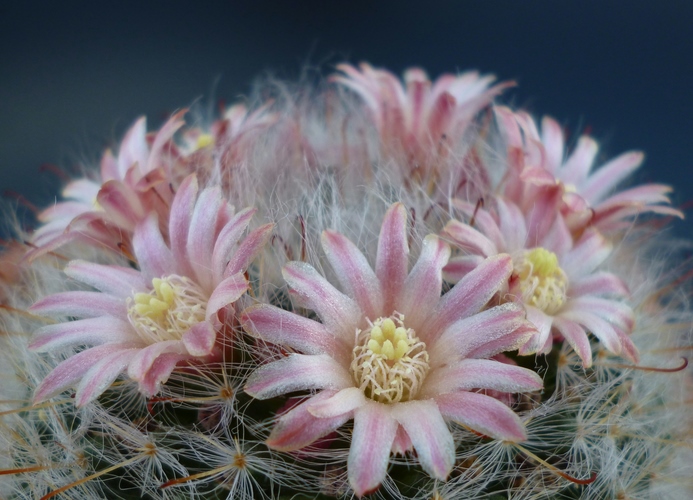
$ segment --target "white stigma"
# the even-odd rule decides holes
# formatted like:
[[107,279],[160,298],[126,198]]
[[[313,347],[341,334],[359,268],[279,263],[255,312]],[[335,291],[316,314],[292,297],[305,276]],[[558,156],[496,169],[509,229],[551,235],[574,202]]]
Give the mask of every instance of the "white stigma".
[[192,326],[205,320],[206,306],[208,298],[197,285],[187,278],[176,275],[172,275],[162,278],[153,278],[152,283],[153,290],[148,293],[135,293],[128,301],[128,318],[142,339],[148,344],[169,340],[179,340]]
[[405,328],[403,315],[394,314],[386,318],[381,317],[371,324],[371,328],[357,332],[357,344],[353,351],[351,369],[355,382],[367,397],[382,403],[395,403],[415,398],[429,369],[429,358],[425,344],[416,338],[414,330]]
[[535,307],[550,315],[558,312],[567,300],[568,278],[564,271],[560,268],[556,254],[541,247],[537,247],[530,250],[526,250],[513,259],[514,267],[514,273],[518,280],[518,284],[511,289],[511,293],[516,293],[521,296],[524,303]]

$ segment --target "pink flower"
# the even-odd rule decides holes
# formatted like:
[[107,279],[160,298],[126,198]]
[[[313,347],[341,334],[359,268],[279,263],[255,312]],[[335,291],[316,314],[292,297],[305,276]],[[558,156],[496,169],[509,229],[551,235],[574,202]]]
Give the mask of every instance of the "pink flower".
[[272,225],[265,225],[241,238],[254,212],[249,208],[234,215],[217,188],[204,189],[199,195],[196,177],[191,175],[182,184],[173,200],[166,238],[162,235],[156,214],[151,214],[134,228],[133,247],[139,269],[72,260],[65,270],[65,275],[100,291],[69,291],[48,296],[32,306],[33,313],[62,317],[70,316],[82,319],[49,325],[39,329],[31,346],[34,351],[45,352],[69,346],[92,346],[60,363],[42,382],[35,392],[35,401],[43,400],[77,384],[76,403],[79,407],[98,397],[123,372],[138,382],[140,391],[147,396],[155,395],[176,366],[185,360],[202,361],[214,355],[225,324],[225,317],[233,314],[233,304],[249,287],[244,272],[269,235]]
[[31,260],[72,241],[78,241],[91,245],[101,245],[118,252],[124,249],[129,252],[132,233],[135,227],[152,212],[158,213],[161,221],[166,221],[172,197],[170,185],[177,185],[182,177],[174,172],[174,164],[178,154],[171,138],[184,123],[181,118],[187,110],[182,110],[171,117],[151,139],[147,138],[145,117],[139,118],[125,134],[117,158],[107,149],[101,160],[101,183],[84,177],[68,184],[63,191],[63,196],[69,200],[57,203],[39,214],[39,220],[44,223],[33,235],[33,243],[38,247],[28,253],[27,258]]
[[455,206],[470,216],[474,214],[475,228],[453,219],[444,227],[443,235],[464,251],[464,255],[453,257],[445,270],[447,277],[453,281],[460,279],[482,262],[484,258],[503,252],[511,254],[514,268],[507,288],[501,297],[502,301],[513,301],[524,305],[529,319],[539,330],[520,350],[520,354],[545,353],[550,352],[553,342],[552,331],[566,339],[582,360],[585,367],[591,366],[592,360],[588,331],[598,338],[610,352],[638,362],[638,352],[628,335],[634,326],[633,311],[623,300],[629,294],[625,284],[615,275],[598,269],[612,251],[610,243],[595,229],[586,229],[578,240],[574,241],[562,217],[552,207],[556,200],[550,193],[535,198],[535,209],[526,214],[515,204],[500,198],[496,199],[496,209],[493,213],[455,199]]
[[249,379],[245,390],[256,398],[265,399],[302,390],[318,391],[296,407],[279,417],[267,443],[276,449],[290,451],[304,448],[354,418],[354,426],[348,461],[348,477],[358,497],[377,488],[384,479],[391,452],[400,453],[415,449],[420,464],[431,476],[443,480],[449,475],[455,459],[455,445],[445,420],[453,420],[493,438],[514,441],[527,439],[519,416],[498,400],[470,390],[487,389],[514,392],[539,390],[543,381],[533,371],[487,359],[498,353],[519,348],[535,333],[520,307],[510,303],[483,311],[490,298],[505,284],[513,268],[510,256],[498,254],[484,261],[441,298],[443,266],[447,263],[451,249],[434,234],[424,238],[420,256],[410,272],[406,229],[407,211],[400,202],[390,207],[382,223],[374,271],[357,247],[340,233],[324,231],[321,245],[345,293],[336,289],[311,266],[302,262],[289,262],[282,273],[298,303],[316,312],[321,322],[266,304],[255,305],[241,313],[241,321],[247,332],[296,352],[260,367]]
[[436,181],[438,175],[449,175],[447,169],[442,168],[442,162],[450,161],[453,172],[459,176],[472,177],[472,182],[481,183],[486,182],[485,171],[472,158],[467,156],[470,140],[463,140],[470,125],[481,110],[490,104],[494,97],[515,83],[507,82],[490,87],[495,78],[491,75],[481,76],[473,70],[457,76],[446,74],[431,82],[425,72],[418,68],[409,69],[404,76],[404,84],[394,75],[387,71],[374,68],[363,62],[359,70],[349,64],[342,64],[337,67],[345,75],[335,75],[332,80],[353,90],[363,99],[371,114],[374,123],[380,135],[383,152],[400,162],[404,174],[409,180]]
[[544,117],[540,133],[532,117],[525,113],[515,113],[507,108],[499,107],[496,111],[505,134],[510,153],[510,172],[505,184],[505,196],[520,206],[531,203],[538,188],[560,183],[564,190],[561,210],[571,230],[577,232],[585,228],[588,224],[602,231],[613,231],[629,225],[628,219],[643,213],[653,213],[682,217],[682,212],[665,205],[671,202],[667,196],[671,189],[668,185],[648,184],[613,193],[641,164],[645,155],[636,151],[626,152],[593,171],[593,166],[598,150],[597,142],[585,134],[580,137],[574,150],[566,157],[564,135],[558,123],[550,117]]

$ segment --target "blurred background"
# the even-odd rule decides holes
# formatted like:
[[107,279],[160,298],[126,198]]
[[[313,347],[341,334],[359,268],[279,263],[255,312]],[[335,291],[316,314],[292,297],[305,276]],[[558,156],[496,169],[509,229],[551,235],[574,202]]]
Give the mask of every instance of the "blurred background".
[[[473,68],[520,84],[501,99],[539,115],[550,114],[576,133],[588,131],[602,143],[602,160],[630,149],[643,149],[648,156],[636,180],[668,183],[677,188],[672,201],[679,206],[693,200],[693,1],[593,0],[567,1],[530,0],[418,1],[217,1],[16,1],[0,0],[0,192],[14,205],[12,191],[24,194],[31,201],[42,206],[53,201],[61,183],[54,175],[40,172],[45,163],[68,169],[84,163],[96,163],[104,147],[113,144],[139,115],[147,114],[150,128],[159,126],[169,112],[196,102],[214,105],[222,98],[227,104],[248,93],[254,78],[270,75],[296,80],[307,65],[329,75],[336,63],[366,61],[397,73],[414,64],[425,68],[431,76]],[[693,223],[676,223],[675,232],[691,238]]]

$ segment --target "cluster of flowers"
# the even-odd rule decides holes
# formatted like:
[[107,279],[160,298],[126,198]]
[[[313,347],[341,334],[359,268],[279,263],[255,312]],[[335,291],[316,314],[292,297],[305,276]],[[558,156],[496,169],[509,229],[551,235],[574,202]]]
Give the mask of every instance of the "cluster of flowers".
[[627,152],[595,169],[598,143],[584,135],[570,148],[559,124],[547,117],[538,125],[530,115],[491,103],[509,85],[472,72],[430,80],[421,69],[407,70],[403,80],[367,65],[345,66],[323,88],[294,90],[275,83],[273,98],[252,106],[234,105],[210,125],[185,125],[186,109],[175,114],[156,132],[148,133],[144,117],[134,123],[116,150],[103,153],[100,169],[66,185],[62,200],[39,214],[40,227],[7,246],[2,264],[3,325],[0,365],[8,382],[2,388],[0,490],[7,498],[111,498],[115,495],[157,498],[357,497],[408,498],[673,498],[691,491],[691,379],[680,353],[690,348],[690,311],[686,302],[685,264],[671,251],[658,259],[662,221],[683,215],[669,205],[668,187],[653,184],[617,190],[644,160],[640,152]]

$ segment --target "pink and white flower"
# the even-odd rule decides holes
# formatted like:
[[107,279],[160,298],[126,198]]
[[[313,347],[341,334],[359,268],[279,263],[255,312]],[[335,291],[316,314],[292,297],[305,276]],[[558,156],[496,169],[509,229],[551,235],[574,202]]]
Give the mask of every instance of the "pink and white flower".
[[241,322],[248,332],[268,342],[284,346],[290,353],[257,369],[247,381],[246,391],[259,400],[304,390],[317,391],[300,404],[279,417],[267,443],[275,449],[286,451],[302,449],[354,418],[354,426],[348,461],[348,480],[358,497],[376,489],[386,476],[390,454],[415,450],[423,469],[434,477],[445,481],[455,462],[455,444],[445,420],[452,420],[488,436],[515,442],[527,439],[521,419],[501,401],[471,390],[485,389],[515,392],[540,390],[543,381],[531,370],[487,359],[496,354],[519,348],[536,332],[518,305],[510,304],[484,309],[512,273],[512,261],[509,255],[496,255],[485,260],[442,297],[442,269],[448,261],[451,248],[435,235],[426,236],[417,262],[409,272],[409,250],[407,242],[407,211],[401,202],[389,208],[382,224],[374,271],[356,246],[340,233],[324,231],[321,244],[344,292],[338,290],[306,262],[289,262],[282,272],[297,302],[315,312],[321,322],[263,303],[242,311]]
[[532,201],[538,189],[559,183],[563,189],[563,202],[561,210],[571,230],[576,233],[590,225],[604,232],[609,232],[628,226],[632,217],[645,213],[653,213],[683,218],[683,213],[667,205],[670,201],[667,195],[671,190],[669,186],[658,184],[648,184],[615,192],[618,186],[640,167],[644,157],[643,152],[633,151],[624,153],[593,171],[593,167],[599,146],[595,140],[585,135],[580,137],[575,148],[570,155],[566,155],[564,134],[559,124],[550,117],[543,117],[540,132],[532,117],[524,112],[515,113],[505,107],[497,107],[496,112],[508,143],[510,167],[504,187],[504,196],[521,206]]
[[445,269],[446,276],[453,282],[463,277],[488,257],[503,252],[512,255],[513,273],[499,300],[521,303],[526,308],[528,318],[539,330],[520,350],[520,354],[547,353],[552,349],[554,333],[566,339],[580,357],[585,367],[592,366],[592,354],[587,332],[592,332],[610,352],[638,362],[638,353],[629,336],[634,326],[634,313],[624,299],[628,296],[627,287],[617,275],[598,269],[612,252],[612,245],[594,228],[585,229],[578,241],[574,240],[564,221],[551,206],[557,200],[549,193],[535,199],[535,209],[526,214],[515,204],[501,198],[496,199],[496,210],[491,212],[458,200],[454,201],[455,206],[469,216],[474,216],[474,227],[453,219],[444,228],[443,235],[456,246],[464,251],[463,255],[452,257]]
[[35,401],[42,401],[76,384],[76,405],[81,406],[99,397],[123,371],[139,384],[140,391],[148,397],[156,394],[178,364],[187,360],[204,362],[219,354],[219,346],[234,312],[234,303],[246,292],[248,285],[244,272],[268,238],[273,225],[262,226],[241,238],[255,211],[249,208],[234,215],[218,188],[203,189],[198,195],[197,178],[191,174],[181,185],[174,198],[165,236],[161,232],[156,214],[151,214],[134,227],[133,250],[139,269],[74,260],[64,269],[67,276],[100,291],[67,291],[48,296],[34,304],[31,309],[34,314],[81,318],[39,328],[31,347],[34,351],[46,352],[65,347],[86,345],[90,347],[60,363],[42,382],[35,392]]
[[489,105],[496,96],[515,83],[506,82],[490,86],[495,79],[493,75],[480,76],[478,72],[471,71],[458,75],[444,74],[433,82],[421,68],[410,68],[404,75],[404,84],[393,74],[362,63],[359,69],[347,64],[342,64],[337,67],[344,74],[333,76],[332,80],[352,89],[365,101],[380,136],[382,152],[400,163],[406,178],[429,182],[435,182],[439,175],[451,175],[442,166],[442,161],[458,176],[464,175],[479,184],[486,181],[486,172],[468,155],[469,141],[463,139],[473,121],[482,109]]
[[109,149],[104,154],[101,161],[100,182],[87,178],[78,179],[65,186],[62,195],[68,200],[59,202],[39,214],[38,219],[44,223],[34,234],[32,242],[37,248],[28,253],[27,258],[31,260],[72,241],[107,247],[117,252],[124,250],[130,252],[131,235],[136,225],[142,221],[152,212],[158,213],[161,221],[166,221],[173,194],[170,185],[176,186],[187,173],[181,175],[174,171],[178,154],[172,140],[173,136],[184,124],[182,117],[187,110],[182,110],[170,118],[156,134],[148,137],[146,130],[146,118],[140,117],[126,133],[116,158]]

